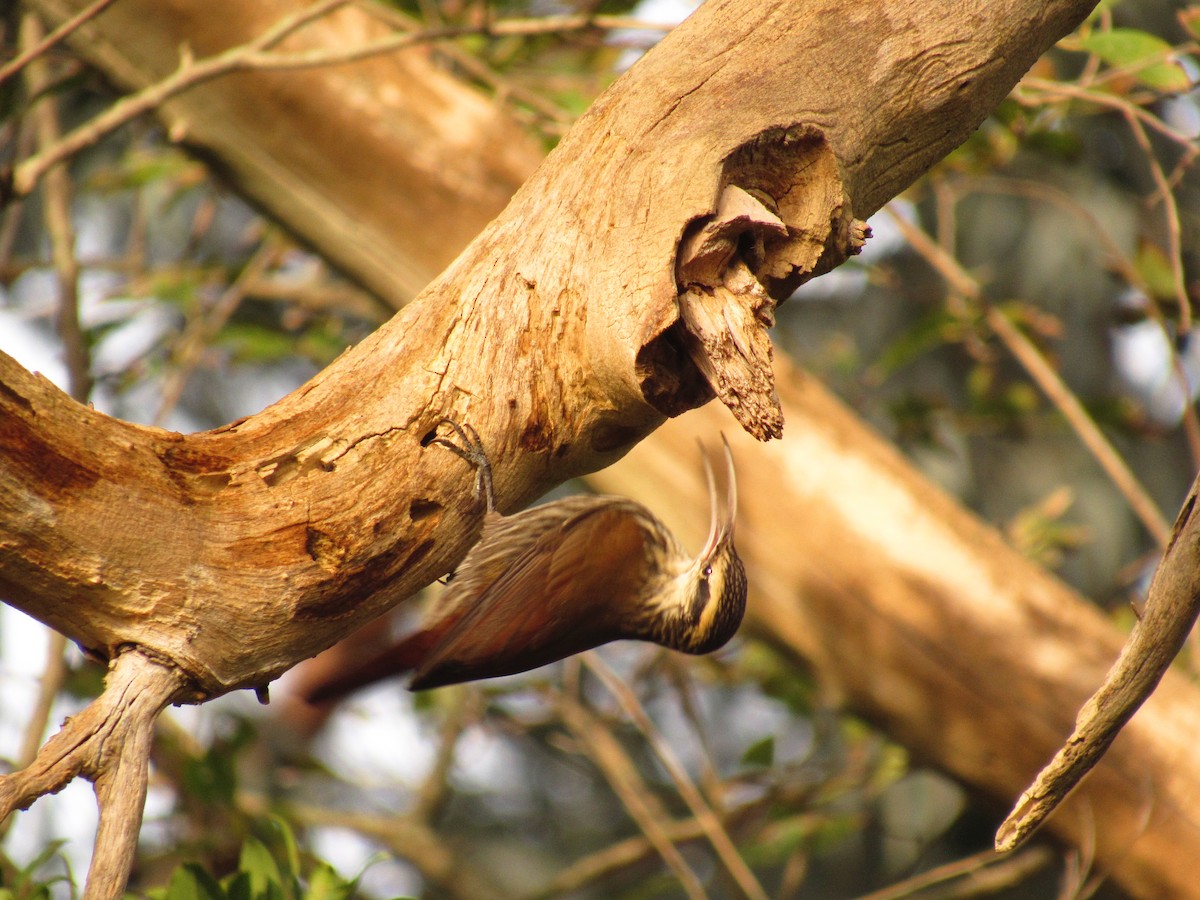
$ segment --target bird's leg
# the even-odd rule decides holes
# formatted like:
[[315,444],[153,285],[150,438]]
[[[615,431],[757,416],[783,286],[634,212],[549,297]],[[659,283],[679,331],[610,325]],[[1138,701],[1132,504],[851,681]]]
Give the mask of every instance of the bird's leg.
[[437,435],[432,442],[446,447],[476,468],[476,493],[483,496],[488,514],[495,511],[494,490],[491,465],[478,434],[470,424],[462,425],[447,417],[443,417],[437,424],[439,428],[443,424],[449,425],[462,443],[462,448],[446,438]]

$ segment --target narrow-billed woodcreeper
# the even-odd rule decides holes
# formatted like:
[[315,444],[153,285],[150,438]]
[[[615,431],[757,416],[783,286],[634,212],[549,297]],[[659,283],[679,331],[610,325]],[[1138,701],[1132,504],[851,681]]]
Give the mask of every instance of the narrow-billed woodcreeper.
[[747,590],[745,571],[732,543],[737,500],[732,453],[724,442],[728,481],[725,511],[720,512],[712,468],[703,456],[711,503],[711,527],[700,556],[689,558],[666,527],[641,504],[616,496],[574,495],[504,517],[495,510],[490,464],[475,430],[444,418],[462,443],[461,448],[445,437],[434,438],[476,467],[477,489],[487,506],[481,537],[466,556],[425,625],[400,642],[310,692],[309,702],[325,702],[383,678],[412,671],[412,691],[529,670],[618,639],[644,640],[695,655],[719,649],[732,637],[743,619]]

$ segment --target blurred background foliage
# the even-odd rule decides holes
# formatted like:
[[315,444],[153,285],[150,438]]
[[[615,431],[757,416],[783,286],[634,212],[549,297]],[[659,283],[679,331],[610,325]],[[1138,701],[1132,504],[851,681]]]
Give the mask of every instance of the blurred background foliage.
[[[620,646],[524,676],[415,696],[390,683],[353,698],[316,732],[299,733],[285,703],[262,708],[241,695],[163,716],[134,890],[162,898],[343,896],[574,897],[770,896],[775,897],[1122,896],[1079,852],[1038,844],[1004,861],[989,853],[998,813],[853,716],[832,708],[819,685],[765,648],[743,639],[712,659],[685,661],[650,648]],[[946,489],[1005,531],[1015,545],[1127,623],[1156,557],[1155,525],[1105,469],[1079,423],[1098,425],[1161,516],[1175,511],[1196,469],[1200,442],[1193,402],[1200,379],[1200,348],[1189,305],[1197,290],[1197,61],[1200,7],[1155,0],[1109,2],[1041,62],[972,138],[872,221],[876,236],[861,257],[803,288],[779,312],[775,344],[818,375]],[[211,428],[256,411],[301,384],[390,313],[247,206],[147,116],[112,132],[0,214],[0,347],[112,415],[183,431]],[[550,147],[607,84],[662,32],[605,26],[529,36],[466,35],[440,51],[445,67],[495,96]],[[116,100],[101,78],[60,45],[0,81],[0,165],[9,166]],[[61,687],[44,670],[39,628],[6,608],[0,622],[0,752],[14,765],[43,728],[98,692],[100,670],[72,654]],[[0,852],[0,894],[17,897],[73,896],[95,822],[89,800],[73,789],[17,818]],[[430,26],[577,13],[674,21],[687,5],[416,0],[393,9]],[[1,63],[29,44],[27,13],[10,3],[4,11]],[[35,709],[39,683],[58,689],[50,711]]]

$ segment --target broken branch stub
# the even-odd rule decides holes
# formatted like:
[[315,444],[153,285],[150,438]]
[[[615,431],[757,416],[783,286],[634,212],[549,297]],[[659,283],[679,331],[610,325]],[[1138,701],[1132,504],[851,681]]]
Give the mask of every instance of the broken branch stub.
[[833,152],[818,131],[802,128],[770,129],[727,156],[715,211],[690,223],[682,238],[675,270],[683,347],[714,393],[748,432],[760,440],[782,437],[783,418],[771,368],[772,350],[767,331],[775,323],[775,307],[805,281],[827,271],[861,251],[870,229],[852,216]]

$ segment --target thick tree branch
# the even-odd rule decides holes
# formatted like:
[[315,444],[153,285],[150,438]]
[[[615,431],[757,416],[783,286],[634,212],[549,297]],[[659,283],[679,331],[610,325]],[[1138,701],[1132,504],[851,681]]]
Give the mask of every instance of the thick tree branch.
[[[884,13],[832,1],[804,6],[711,0],[598,101],[503,213],[417,301],[309,384],[260,414],[209,433],[183,436],[117,422],[71,402],[50,386],[0,356],[0,535],[0,595],[111,659],[132,644],[147,658],[169,660],[171,689],[150,699],[196,699],[265,682],[398,602],[453,564],[472,540],[479,513],[463,462],[428,441],[435,423],[446,414],[475,425],[493,458],[500,506],[510,510],[567,477],[600,467],[623,453],[664,418],[707,401],[711,389],[696,361],[698,324],[681,315],[681,293],[720,287],[724,314],[759,330],[770,318],[763,310],[803,280],[836,264],[854,247],[857,223],[967,136],[1038,55],[1082,17],[1092,3],[1012,0],[966,15],[953,3],[891,3]],[[292,150],[247,142],[226,160],[245,177],[261,172],[260,202],[283,205],[276,192],[292,189],[312,214],[335,172],[338,190],[370,189],[360,148],[351,161],[324,160],[309,180],[273,165]],[[170,106],[178,134],[217,120],[245,122],[247,101],[285,109],[299,92],[327,89],[321,79],[259,75],[253,89],[205,94],[209,114],[188,120]],[[398,223],[386,218],[340,219],[323,235],[352,250],[338,260],[388,296],[397,297],[394,259],[358,252]],[[680,243],[726,220],[747,225],[708,282],[694,279]],[[131,43],[169,18],[198,47],[218,12],[207,3],[200,18],[150,15],[124,24]],[[774,431],[761,405],[744,404],[710,372],[724,401],[764,435]],[[737,189],[756,199],[783,227],[759,213],[723,219],[722,202]],[[79,32],[86,36],[131,4],[118,4]],[[756,398],[772,400],[767,384],[750,379]],[[720,340],[698,344],[708,362]],[[332,129],[360,118],[353,108]]]
[[989,5],[989,25],[922,3],[889,6],[886,19],[832,2],[808,6],[747,4],[726,0],[705,5],[601,98],[496,221],[421,298],[306,386],[261,414],[213,432],[182,437],[111,420],[80,407],[4,360],[5,496],[21,500],[0,507],[10,550],[0,571],[0,588],[18,605],[103,654],[132,641],[176,661],[205,694],[260,684],[376,615],[450,566],[471,540],[477,515],[460,461],[425,442],[437,418],[449,414],[476,424],[495,460],[500,503],[510,509],[566,477],[599,467],[622,453],[662,419],[707,400],[709,389],[683,355],[676,268],[683,235],[715,216],[723,190],[733,184],[767,200],[787,229],[786,239],[761,238],[750,258],[735,257],[771,295],[780,294],[847,253],[851,207],[869,212],[968,134],[1039,53],[1088,10],[1088,2]]
[[1061,749],[1020,798],[996,835],[997,850],[1008,851],[1022,844],[1066,798],[1090,770],[1095,767],[1126,724],[1151,695],[1188,638],[1200,612],[1200,518],[1194,515],[1200,484],[1200,476],[1191,489],[1174,526],[1168,548],[1154,576],[1142,617],[1100,689],[1088,700],[1079,713],[1074,730]]

